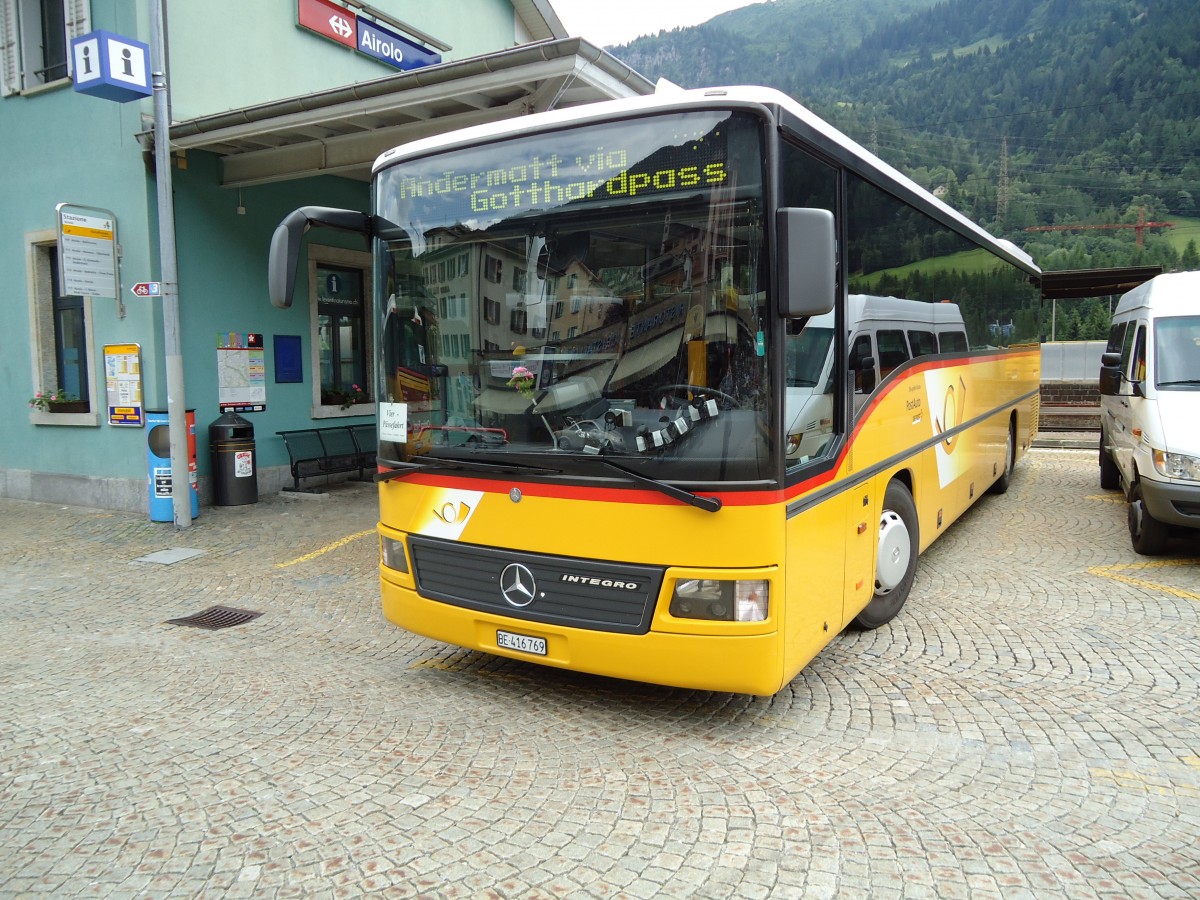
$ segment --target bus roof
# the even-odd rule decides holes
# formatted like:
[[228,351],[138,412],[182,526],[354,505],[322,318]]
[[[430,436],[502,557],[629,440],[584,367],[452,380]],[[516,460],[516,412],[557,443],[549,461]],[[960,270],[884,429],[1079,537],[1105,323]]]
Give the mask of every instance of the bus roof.
[[1032,274],[1040,274],[1040,269],[1029,255],[1010,241],[997,238],[923,188],[781,91],[761,86],[736,86],[686,90],[661,83],[655,94],[600,102],[506,119],[427,137],[385,151],[377,159],[372,170],[373,176],[398,162],[439,152],[576,125],[581,125],[640,114],[703,108],[727,108],[746,107],[775,108],[789,115],[800,127],[805,137],[835,151],[836,156],[853,162],[855,168],[901,195],[916,199],[963,233],[969,235]]

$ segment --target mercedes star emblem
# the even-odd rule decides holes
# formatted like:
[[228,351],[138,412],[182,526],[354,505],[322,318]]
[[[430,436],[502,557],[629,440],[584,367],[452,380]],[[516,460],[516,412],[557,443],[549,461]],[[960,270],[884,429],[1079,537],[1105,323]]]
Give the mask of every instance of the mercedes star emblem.
[[524,564],[510,563],[502,572],[500,578],[500,586],[501,594],[508,603],[515,607],[524,607],[528,605],[535,599],[537,588],[536,581],[531,571]]

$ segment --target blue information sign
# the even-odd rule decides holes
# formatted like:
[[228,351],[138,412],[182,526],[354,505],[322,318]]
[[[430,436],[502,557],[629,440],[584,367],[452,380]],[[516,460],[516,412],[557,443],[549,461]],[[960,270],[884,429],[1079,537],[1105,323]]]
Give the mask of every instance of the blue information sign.
[[359,51],[403,70],[408,70],[438,64],[442,61],[441,55],[402,36],[386,29],[371,21],[358,16],[358,47]]
[[120,102],[127,102],[152,95],[149,46],[143,42],[100,30],[72,39],[73,78],[76,91]]

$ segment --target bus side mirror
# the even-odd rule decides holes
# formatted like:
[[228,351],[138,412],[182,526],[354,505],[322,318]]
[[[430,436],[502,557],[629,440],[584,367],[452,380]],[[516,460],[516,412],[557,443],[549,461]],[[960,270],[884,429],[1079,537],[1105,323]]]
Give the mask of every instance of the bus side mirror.
[[1099,393],[1103,396],[1116,396],[1119,392],[1121,380],[1120,363],[1120,354],[1113,352],[1104,352],[1101,358],[1101,366],[1099,376]]
[[357,211],[313,206],[297,209],[284,218],[274,231],[270,245],[268,263],[268,292],[272,305],[281,309],[290,307],[295,285],[295,275],[303,236],[309,227],[328,227],[360,233],[367,237],[372,233],[370,216]]
[[836,289],[836,240],[833,214],[829,210],[808,208],[782,208],[776,213],[778,298],[779,315],[789,319],[825,314],[833,309]]

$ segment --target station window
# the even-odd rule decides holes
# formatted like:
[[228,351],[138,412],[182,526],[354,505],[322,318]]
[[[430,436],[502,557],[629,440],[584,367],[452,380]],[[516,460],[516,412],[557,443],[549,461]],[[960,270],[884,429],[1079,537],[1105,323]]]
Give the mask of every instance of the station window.
[[90,4],[85,0],[15,0],[0,3],[0,94],[11,94],[66,80],[69,74],[69,54],[70,40],[90,31]]
[[313,314],[312,324],[314,416],[365,415],[364,406],[374,402],[375,392],[372,368],[369,363],[371,336],[369,317],[371,290],[370,259],[367,253],[313,245],[309,252],[310,301]]
[[54,231],[30,235],[27,244],[27,263],[29,286],[29,311],[32,327],[33,390],[30,395],[60,395],[73,404],[47,410],[31,409],[31,420],[37,424],[78,425],[96,425],[98,420],[95,412],[94,381],[91,376],[92,344],[90,297],[62,295],[59,283],[57,248]]

